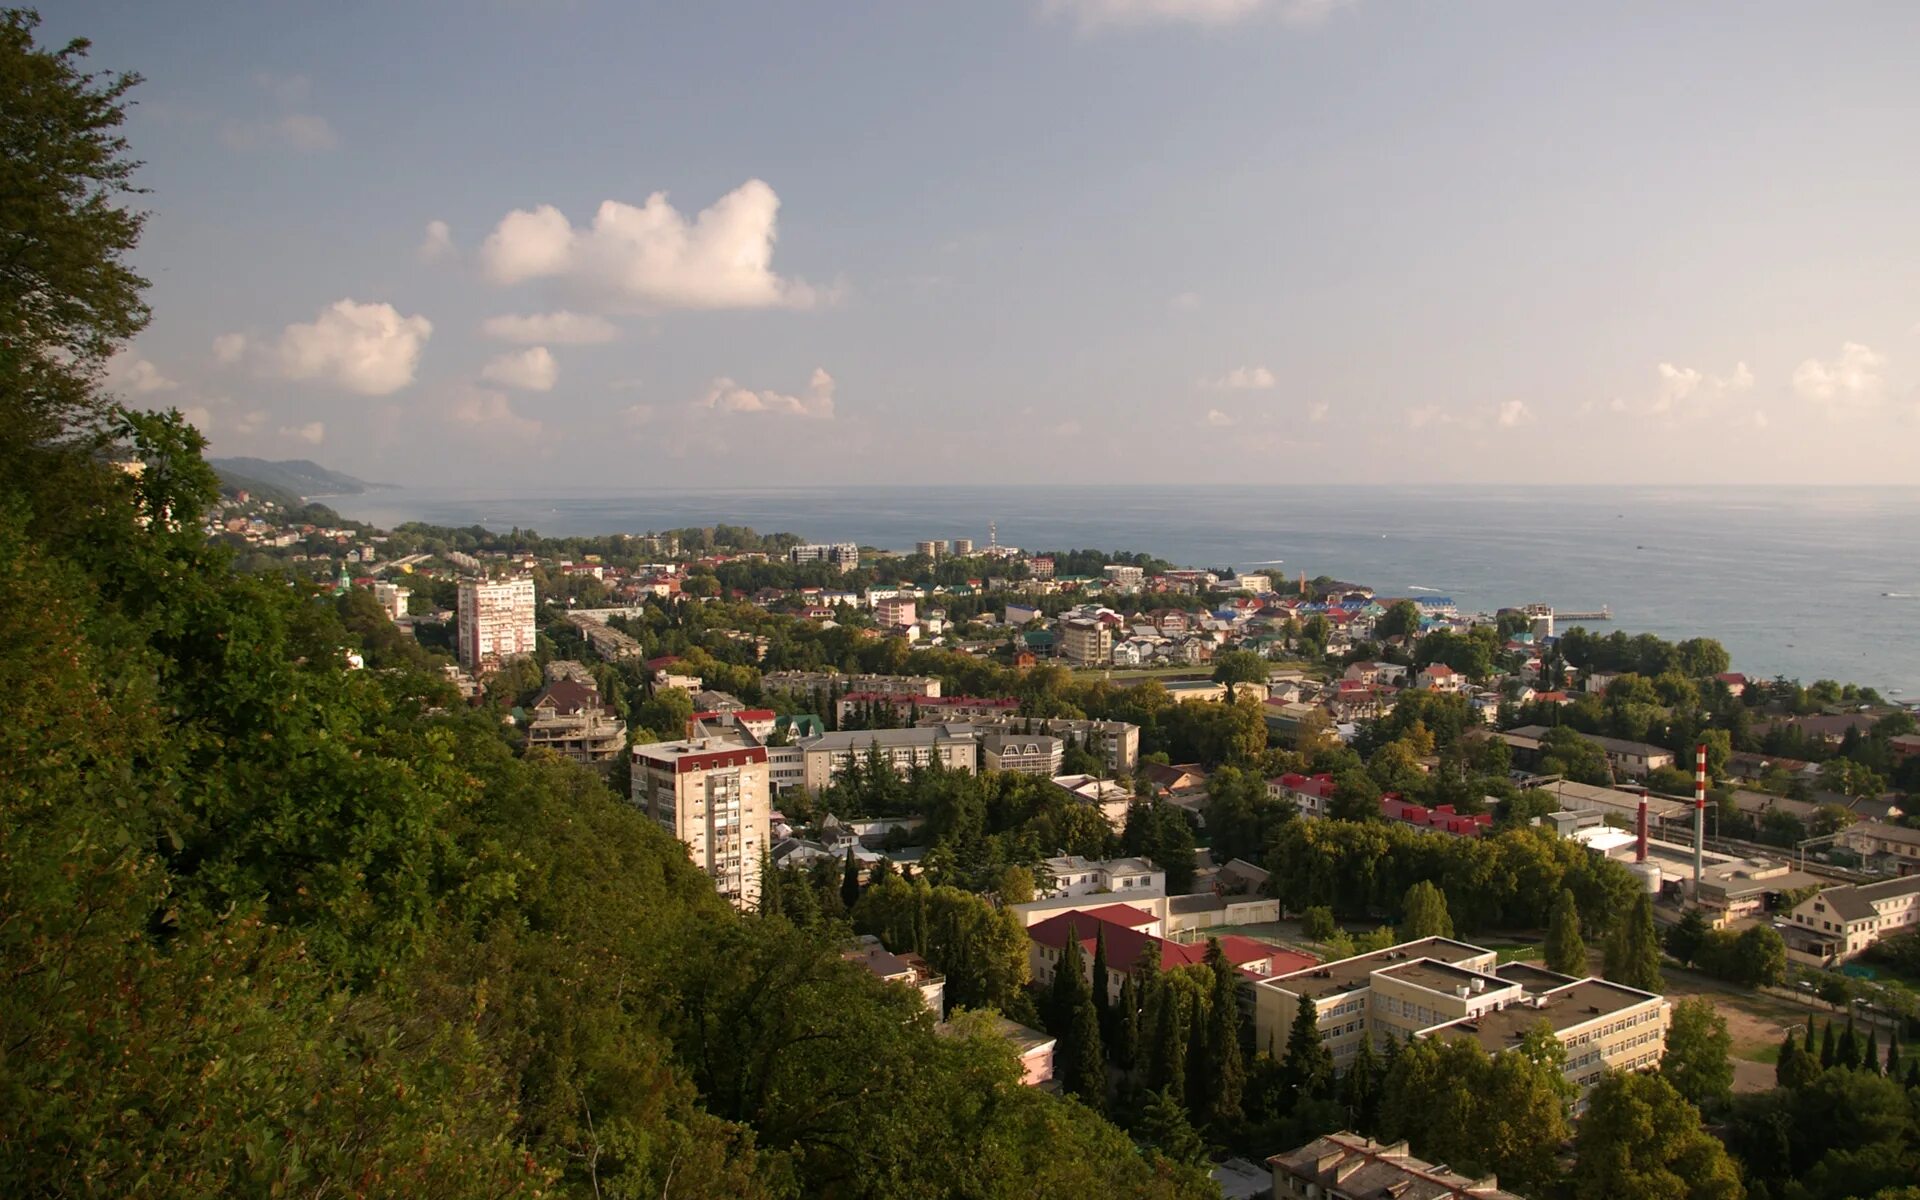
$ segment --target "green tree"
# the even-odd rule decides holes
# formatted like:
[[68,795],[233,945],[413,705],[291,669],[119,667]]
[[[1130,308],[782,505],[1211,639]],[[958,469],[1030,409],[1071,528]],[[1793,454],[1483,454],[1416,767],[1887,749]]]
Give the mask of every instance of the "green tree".
[[1373,1039],[1370,1035],[1361,1038],[1348,1068],[1340,1077],[1340,1101],[1346,1107],[1351,1127],[1364,1130],[1373,1130],[1378,1116],[1382,1070],[1380,1060],[1373,1047]]
[[1209,1158],[1209,1146],[1194,1127],[1184,1106],[1169,1089],[1164,1088],[1151,1093],[1134,1129],[1134,1136],[1139,1143],[1172,1161],[1198,1167],[1206,1165]]
[[1122,976],[1117,1008],[1113,1021],[1114,1035],[1112,1046],[1113,1064],[1123,1070],[1132,1070],[1135,1064],[1139,1044],[1140,1024],[1138,997],[1132,974],[1128,973]]
[[1332,912],[1329,907],[1322,905],[1308,907],[1302,916],[1302,935],[1312,942],[1326,942],[1338,929]]
[[856,906],[861,896],[860,868],[851,845],[846,854],[839,894],[845,910],[850,913]]
[[1085,974],[1086,962],[1077,934],[1070,928],[1063,954],[1056,966],[1050,997],[1050,1018],[1058,1043],[1056,1049],[1057,1074],[1065,1091],[1097,1110],[1104,1108],[1106,1088],[1106,1070],[1098,1017]]
[[1632,911],[1626,919],[1618,925],[1606,944],[1604,975],[1610,981],[1657,994],[1665,989],[1660,969],[1660,950],[1654,927],[1650,899],[1644,892],[1636,897]]
[[1693,996],[1675,1003],[1660,1071],[1679,1094],[1704,1112],[1719,1112],[1732,1100],[1733,1068],[1730,1056],[1732,1042],[1725,1019],[1719,1014],[1711,1000]]
[[1806,1086],[1818,1077],[1820,1069],[1817,1063],[1803,1048],[1793,1034],[1788,1034],[1784,1040],[1776,1064],[1776,1083],[1779,1088],[1794,1089]]
[[1435,937],[1451,938],[1454,933],[1454,926],[1448,910],[1445,894],[1431,882],[1422,880],[1408,889],[1403,902],[1403,918],[1399,933],[1406,941]]
[[1001,872],[997,890],[1002,903],[1011,906],[1029,903],[1034,899],[1035,885],[1032,871],[1026,867],[1018,864],[1008,866]]
[[1665,941],[1667,951],[1678,961],[1684,965],[1692,965],[1711,936],[1712,931],[1703,913],[1696,907],[1690,907],[1683,912],[1679,922],[1667,931]]
[[1267,660],[1255,652],[1244,650],[1229,650],[1215,656],[1212,677],[1213,681],[1227,685],[1229,701],[1234,698],[1234,689],[1239,684],[1264,683],[1268,677],[1269,667]]
[[1660,1074],[1608,1073],[1589,1095],[1587,1111],[1575,1136],[1574,1195],[1581,1200],[1634,1200],[1638,1198],[1671,1197],[1681,1200],[1739,1200],[1744,1194],[1738,1170],[1720,1143],[1702,1129],[1698,1112]]
[[1580,921],[1577,904],[1570,890],[1562,888],[1555,899],[1549,918],[1547,935],[1544,948],[1546,965],[1550,970],[1577,977],[1587,975],[1587,951],[1580,933]]
[[1241,1048],[1241,1016],[1238,973],[1228,962],[1217,939],[1209,939],[1206,961],[1212,976],[1212,983],[1208,1014],[1206,1053],[1208,1064],[1207,1123],[1217,1130],[1239,1121],[1242,1115],[1242,1098],[1246,1077]]
[[1103,924],[1096,931],[1095,951],[1092,959],[1090,981],[1090,996],[1095,1009],[1103,1038],[1111,1038],[1113,1025],[1112,1018],[1106,944]]
[[1333,1066],[1330,1053],[1324,1045],[1318,1025],[1317,1007],[1311,998],[1303,994],[1300,998],[1288,1037],[1283,1068],[1287,1082],[1299,1097],[1323,1097],[1327,1095],[1333,1076]]

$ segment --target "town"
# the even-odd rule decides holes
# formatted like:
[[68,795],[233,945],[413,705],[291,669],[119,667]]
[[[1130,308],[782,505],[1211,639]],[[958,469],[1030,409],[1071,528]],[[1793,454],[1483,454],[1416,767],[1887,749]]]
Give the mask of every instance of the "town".
[[[721,527],[582,539],[408,526],[384,533],[308,509],[293,517],[232,490],[208,532],[339,595],[368,646],[356,666],[433,663],[461,702],[497,713],[518,747],[584,764],[680,842],[720,895],[740,910],[844,932],[846,960],[916,993],[940,1028],[1007,1039],[1028,1082],[1105,1110],[1155,1152],[1207,1168],[1227,1196],[1538,1195],[1599,1155],[1592,1111],[1677,1102],[1691,1114],[1672,1135],[1697,1155],[1756,1136],[1736,1102],[1812,1103],[1813,1081],[1836,1062],[1920,1087],[1920,1061],[1901,1052],[1920,1027],[1920,824],[1903,807],[1920,784],[1920,735],[1912,712],[1863,688],[1742,676],[1716,642],[1595,633],[1538,602],[1476,614],[1439,595],[1386,596],[1357,581],[1177,567],[1138,553],[1026,552],[986,539],[927,540],[899,552]],[[1452,1087],[1477,1117],[1431,1107],[1424,1092]]]

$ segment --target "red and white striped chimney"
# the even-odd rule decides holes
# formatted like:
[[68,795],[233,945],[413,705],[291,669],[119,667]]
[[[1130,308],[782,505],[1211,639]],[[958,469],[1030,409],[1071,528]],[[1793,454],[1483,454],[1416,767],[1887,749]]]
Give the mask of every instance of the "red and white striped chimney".
[[1703,874],[1705,817],[1707,798],[1707,745],[1703,743],[1696,746],[1695,797],[1696,816],[1694,858],[1694,880],[1696,897]]
[[1636,843],[1635,862],[1640,863],[1646,862],[1648,857],[1648,800],[1644,791],[1639,798],[1636,825]]

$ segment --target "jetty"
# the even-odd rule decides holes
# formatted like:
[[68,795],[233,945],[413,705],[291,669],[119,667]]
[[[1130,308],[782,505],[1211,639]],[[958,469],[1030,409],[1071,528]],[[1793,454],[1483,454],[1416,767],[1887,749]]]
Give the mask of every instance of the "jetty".
[[1611,621],[1611,615],[1610,606],[1602,605],[1598,610],[1590,611],[1555,611],[1553,615],[1558,621]]

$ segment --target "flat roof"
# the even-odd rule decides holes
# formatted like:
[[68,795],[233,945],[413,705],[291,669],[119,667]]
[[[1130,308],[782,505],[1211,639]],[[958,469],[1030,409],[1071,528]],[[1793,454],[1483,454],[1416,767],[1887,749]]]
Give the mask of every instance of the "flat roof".
[[1490,1053],[1513,1048],[1542,1019],[1547,1020],[1557,1034],[1582,1024],[1659,999],[1658,996],[1590,976],[1533,996],[1530,1003],[1521,1003],[1421,1031],[1421,1036],[1437,1037],[1472,1036]]
[[1435,937],[1419,940],[1278,976],[1268,982],[1296,994],[1304,994],[1317,1000],[1366,986],[1375,971],[1417,959],[1427,959],[1450,964],[1486,955],[1489,951],[1447,938]]
[[1496,967],[1495,974],[1510,983],[1519,983],[1528,994],[1539,994],[1578,981],[1573,977],[1530,964],[1518,962],[1510,962]]
[[1450,963],[1429,959],[1420,959],[1379,970],[1377,974],[1440,993],[1452,993],[1460,986],[1471,988],[1476,981],[1482,985],[1482,992],[1490,985],[1497,990],[1509,984],[1498,976],[1461,968]]

